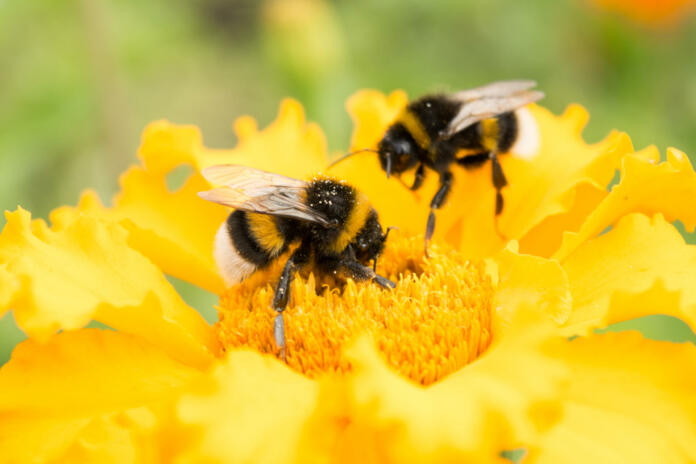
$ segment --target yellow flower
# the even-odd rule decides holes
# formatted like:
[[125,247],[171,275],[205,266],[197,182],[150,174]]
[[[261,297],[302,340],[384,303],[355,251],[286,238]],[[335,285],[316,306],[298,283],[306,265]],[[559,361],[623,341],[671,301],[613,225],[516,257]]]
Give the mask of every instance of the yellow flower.
[[[680,220],[689,230],[695,227],[696,173],[683,153],[670,149],[663,163],[654,147],[635,152],[627,135],[615,132],[596,145],[587,145],[579,135],[588,115],[576,105],[557,117],[537,105],[530,108],[540,128],[542,147],[531,161],[507,155],[501,160],[510,183],[500,226],[507,243],[493,231],[493,198],[489,167],[456,173],[455,189],[440,214],[431,258],[422,257],[422,235],[433,178],[415,195],[382,173],[373,154],[360,155],[332,170],[367,193],[385,225],[399,225],[379,263],[379,271],[398,282],[394,292],[370,284],[349,282],[341,289],[323,289],[320,277],[302,272],[295,280],[287,310],[288,365],[275,358],[269,304],[279,264],[226,291],[214,265],[211,242],[227,211],[196,196],[209,187],[198,172],[205,166],[232,161],[302,179],[326,167],[328,158],[321,130],[305,121],[298,102],[283,102],[278,119],[263,131],[247,116],[235,122],[239,145],[231,150],[207,149],[196,128],[157,122],[147,127],[139,153],[141,163],[121,176],[122,192],[105,208],[93,192],[85,191],[77,207],[60,207],[50,215],[51,227],[22,209],[9,213],[0,238],[0,315],[10,309],[30,338],[16,347],[11,359],[0,371],[0,462],[355,462],[501,462],[501,451],[524,447],[527,462],[687,462],[696,461],[696,347],[653,341],[634,333],[594,334],[594,328],[648,314],[670,314],[696,326],[696,249],[685,242],[670,222]],[[348,108],[356,123],[352,148],[372,147],[407,99],[400,91],[387,96],[366,90],[349,99]],[[180,278],[220,295],[220,321],[212,327],[178,296],[164,274]],[[167,188],[165,176],[182,163],[195,170],[175,192]],[[622,178],[610,192],[605,189],[618,168]],[[116,330],[83,328],[92,319]]]

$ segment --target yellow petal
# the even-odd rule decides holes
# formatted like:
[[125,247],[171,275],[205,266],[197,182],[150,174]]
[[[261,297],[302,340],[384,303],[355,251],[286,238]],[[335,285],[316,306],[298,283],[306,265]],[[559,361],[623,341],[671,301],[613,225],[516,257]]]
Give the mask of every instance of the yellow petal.
[[0,410],[3,414],[37,412],[80,416],[135,407],[162,400],[176,393],[191,380],[198,371],[173,360],[161,350],[135,336],[109,330],[93,329],[82,329],[53,335],[45,344],[29,339],[17,345],[10,360],[0,370]]
[[696,210],[693,206],[693,198],[696,198],[696,175],[686,155],[676,149],[668,149],[667,161],[657,165],[652,162],[633,155],[627,156],[623,161],[621,180],[588,218],[577,233],[567,233],[564,238],[562,248],[555,254],[556,258],[562,260],[588,239],[597,235],[624,215],[633,212],[638,212],[650,215],[661,212],[670,222],[680,219],[688,230],[693,230],[696,225]]
[[193,126],[179,126],[162,121],[151,124],[145,130],[139,154],[147,170],[155,174],[165,174],[178,165],[187,164],[194,166],[198,170],[210,165],[229,163],[241,164],[298,178],[304,178],[315,173],[326,165],[327,160],[325,139],[318,125],[306,122],[301,103],[291,99],[286,99],[281,103],[277,119],[263,130],[259,131],[254,120],[246,116],[239,118],[234,125],[239,142],[235,149],[212,149],[204,147],[199,130]]
[[293,372],[273,358],[246,351],[233,351],[193,392],[180,400],[178,410],[181,428],[179,432],[180,462],[353,462],[357,459],[373,462],[419,462],[471,458],[481,462],[497,462],[500,450],[523,443],[552,426],[560,413],[553,400],[567,373],[566,369],[541,354],[542,345],[551,333],[545,325],[515,320],[515,328],[494,348],[475,363],[429,388],[419,387],[390,370],[372,345],[363,339],[350,352],[356,369],[349,377],[329,376],[315,382]]
[[[106,215],[107,211],[104,207],[97,193],[91,189],[87,189],[82,192],[77,207],[65,206],[59,207],[51,211],[49,215],[51,226],[50,228],[42,219],[36,219],[32,221],[32,231],[38,238],[45,241],[51,236],[51,232],[62,231],[69,227],[81,216],[85,214],[97,216],[102,214]],[[115,219],[117,218],[111,217],[109,219]]]
[[0,236],[0,260],[6,263],[7,269],[21,284],[13,296],[16,322],[32,337],[44,340],[57,331],[82,327],[92,319],[98,320],[116,329],[142,336],[165,349],[173,356],[188,363],[201,366],[209,362],[217,347],[211,328],[195,310],[187,306],[157,268],[148,260],[128,246],[126,239],[127,234],[123,227],[93,218],[80,217],[62,231],[46,231],[43,240],[32,233],[30,214],[21,209],[15,212],[6,214],[7,223]]
[[690,463],[696,461],[696,368],[696,347],[688,343],[678,344],[645,340],[638,333],[622,332],[576,339],[571,342],[565,342],[549,351],[552,356],[572,367],[574,380],[568,384],[563,396],[564,413],[559,421],[531,451],[531,456],[524,462],[537,463],[615,463],[619,462],[642,463]]
[[510,186],[504,191],[506,206],[500,220],[502,232],[509,237],[520,237],[545,218],[553,214],[561,214],[572,205],[562,202],[565,193],[584,182],[592,182],[601,187],[607,185],[611,180],[623,156],[633,150],[629,137],[623,133],[613,132],[602,141],[593,145],[586,144],[581,137],[581,131],[587,119],[586,111],[578,106],[571,106],[559,118],[541,107],[534,106],[530,108],[539,126],[542,143],[539,153],[531,162],[514,157],[507,157],[507,164],[503,164]]
[[[630,139],[624,134],[615,132],[596,145],[587,145],[580,135],[588,114],[580,106],[570,106],[562,116],[555,116],[541,107],[530,105],[530,110],[539,127],[542,143],[538,154],[530,161],[513,156],[502,156],[501,162],[510,185],[504,189],[505,208],[499,222],[504,239],[496,233],[494,219],[494,193],[489,166],[469,171],[454,166],[454,187],[447,203],[437,215],[436,237],[449,241],[470,257],[490,256],[500,250],[507,239],[524,237],[529,251],[539,247],[545,256],[550,256],[552,243],[544,240],[549,233],[559,234],[559,227],[578,227],[582,218],[600,199],[602,188],[609,183],[622,156],[632,150]],[[424,230],[430,201],[437,187],[437,176],[430,172],[421,190],[415,193],[408,191],[396,178],[387,180],[374,153],[366,152],[355,156],[335,167],[332,172],[347,179],[363,190],[375,205],[386,224],[398,226],[410,233],[420,233]],[[348,109],[356,122],[352,149],[373,148],[406,101],[402,93],[395,93],[388,97],[373,91],[362,91],[349,100]],[[592,201],[575,199],[585,195],[588,189],[592,190]],[[553,224],[542,225],[543,221],[560,215]],[[534,231],[542,236],[528,235]]]
[[498,267],[499,284],[496,294],[496,306],[498,315],[505,321],[509,323],[515,310],[521,305],[536,307],[558,324],[564,323],[569,317],[572,306],[572,299],[567,275],[559,263],[555,261],[536,256],[520,254],[514,249],[514,241],[506,249],[500,252],[495,259]]
[[8,311],[12,302],[13,297],[19,288],[19,283],[16,279],[7,269],[6,264],[0,264],[0,318],[2,318],[6,311]]
[[226,360],[213,370],[196,390],[179,400],[178,415],[188,439],[184,445],[180,462],[247,462],[282,463],[295,461],[301,451],[299,446],[303,429],[315,409],[318,391],[317,383],[292,371],[274,358],[249,351],[232,351]]
[[[75,433],[72,440],[64,440],[60,449],[59,457],[54,458],[56,463],[112,463],[116,464],[128,462],[136,463],[166,462],[167,450],[161,450],[156,435],[158,431],[158,421],[152,410],[146,407],[141,407],[111,414],[103,414],[92,419],[88,422]],[[34,454],[30,457],[37,460]]]
[[114,200],[114,208],[104,208],[94,193],[89,191],[84,194],[77,208],[60,208],[51,214],[53,224],[70,223],[76,214],[83,213],[108,217],[124,226],[130,233],[128,240],[129,245],[144,254],[166,273],[218,294],[222,293],[224,286],[213,259],[213,241],[216,231],[229,212],[226,208],[204,201],[197,196],[197,192],[209,189],[210,185],[197,173],[191,174],[181,188],[173,192],[167,188],[166,176],[179,165],[190,165],[196,170],[215,164],[233,163],[246,165],[299,178],[305,178],[325,168],[327,160],[325,139],[317,125],[306,123],[302,107],[298,102],[288,99],[281,104],[277,119],[261,132],[250,117],[242,117],[237,120],[235,127],[239,142],[236,148],[223,150],[206,148],[203,144],[200,132],[195,126],[180,126],[161,121],[150,124],[144,132],[139,154],[145,168],[133,167],[121,176],[121,192]]
[[682,302],[682,289],[668,290],[661,278],[657,277],[650,288],[644,291],[635,292],[623,291],[616,291],[611,297],[606,315],[601,319],[600,326],[606,326],[614,323],[656,314],[668,314],[688,320],[693,320],[696,315],[696,308],[687,308]]
[[393,92],[387,96],[376,90],[362,90],[357,92],[347,100],[346,107],[354,124],[354,128],[351,140],[351,150],[363,148],[375,147],[384,135],[389,126],[408,102],[408,98],[405,92],[398,90]]
[[[28,414],[6,418],[0,424],[0,448],[2,452],[3,463],[45,462],[49,463],[88,463],[161,462],[158,458],[157,441],[152,439],[157,424],[153,419],[153,413],[147,408],[141,407],[118,413],[109,413],[91,417],[69,417],[44,413],[38,414]],[[145,417],[145,423],[140,419],[138,417]]]
[[203,155],[201,154],[205,149],[203,145],[202,136],[198,127],[191,125],[177,125],[161,120],[149,124],[143,131],[141,145],[138,151],[138,156],[142,161],[146,170],[154,175],[159,175],[163,176],[180,165],[189,165],[196,166]]
[[582,182],[574,189],[567,192],[560,200],[568,208],[565,212],[548,216],[527,232],[519,241],[520,250],[527,254],[545,257],[550,257],[561,245],[564,231],[576,231],[580,229],[588,215],[596,208],[608,193],[604,188],[600,188],[594,182]]
[[238,118],[234,125],[239,144],[233,149],[211,149],[204,146],[200,132],[195,126],[176,125],[163,121],[152,123],[145,130],[139,154],[147,171],[162,176],[181,164],[188,164],[199,170],[209,165],[229,163],[242,164],[298,178],[304,178],[315,173],[326,165],[327,159],[325,138],[317,124],[307,123],[300,103],[291,99],[286,99],[281,103],[277,118],[266,128],[259,131],[254,120],[247,116]]
[[326,167],[328,158],[326,150],[326,140],[318,125],[306,122],[303,109],[300,103],[291,99],[284,99],[280,106],[277,119],[260,132],[251,118],[243,117],[236,120],[235,127],[239,142],[237,146],[230,150],[210,150],[210,154],[198,164],[200,168],[214,164],[231,163],[246,165],[296,178],[303,179],[313,175]]
[[15,464],[30,462],[43,463],[57,459],[66,452],[82,429],[90,423],[90,418],[78,417],[68,418],[43,415],[11,416],[0,414],[0,455],[4,462]]
[[94,191],[87,190],[83,193],[77,207],[60,207],[50,213],[53,230],[59,230],[70,224],[81,214],[105,218],[120,223],[128,232],[128,245],[142,253],[166,273],[216,293],[222,292],[224,286],[213,258],[213,241],[216,230],[228,214],[226,210],[198,197],[197,192],[208,189],[208,185],[199,174],[191,175],[180,189],[174,192],[169,191],[163,174],[154,174],[137,167],[133,167],[121,176],[122,192],[114,199],[114,208],[105,208]]
[[67,450],[57,461],[62,462],[97,463],[116,463],[138,462],[138,452],[137,443],[129,430],[122,426],[114,417],[98,417],[81,429],[79,434],[75,436],[71,445]]
[[199,198],[197,192],[209,189],[208,185],[199,174],[191,175],[180,189],[174,192],[168,190],[163,176],[150,173],[134,166],[121,177],[122,192],[114,200],[113,213],[130,232],[128,243],[149,258],[166,273],[219,294],[224,287],[213,258],[213,244],[215,233],[228,214],[225,209]]
[[540,354],[540,347],[547,338],[539,329],[540,325],[519,324],[526,329],[504,338],[474,363],[427,388],[410,383],[386,367],[374,348],[363,338],[351,351],[355,369],[354,377],[348,391],[349,417],[346,428],[339,437],[339,460],[343,462],[498,462],[500,452],[517,446],[528,437],[548,429],[558,418],[559,411],[553,400],[567,372],[563,367]]
[[81,456],[81,459],[62,459],[66,462],[99,462],[97,457],[133,455],[134,447],[128,431],[133,421],[126,419],[120,411],[169,401],[179,394],[199,372],[174,361],[163,352],[137,337],[113,331],[93,329],[82,329],[52,336],[45,345],[29,339],[15,347],[11,360],[0,369],[0,445],[3,457],[11,462],[44,462],[64,455]]
[[[566,324],[568,330],[573,333],[580,333],[606,323],[645,315],[648,311],[652,314],[667,314],[684,319],[693,329],[696,325],[696,246],[686,244],[679,232],[660,215],[651,218],[636,213],[623,217],[615,227],[608,232],[580,246],[561,263],[569,278],[574,310]],[[650,301],[657,303],[652,297],[632,309],[625,306],[626,294],[650,294],[659,279],[665,290],[680,293],[680,304],[656,304],[651,311],[644,306]],[[611,300],[618,291],[624,293],[617,296],[617,309],[610,314]]]

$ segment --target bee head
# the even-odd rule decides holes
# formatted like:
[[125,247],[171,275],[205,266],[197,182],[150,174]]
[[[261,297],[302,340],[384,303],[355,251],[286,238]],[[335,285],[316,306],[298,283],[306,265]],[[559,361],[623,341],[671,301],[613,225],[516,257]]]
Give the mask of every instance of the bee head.
[[378,153],[381,165],[388,178],[391,173],[401,173],[415,166],[418,161],[417,155],[418,147],[407,132],[400,126],[392,126],[387,132],[378,145]]
[[366,264],[372,260],[376,260],[383,250],[386,237],[379,222],[376,212],[373,210],[368,217],[367,221],[353,241],[353,246],[356,257],[361,263]]

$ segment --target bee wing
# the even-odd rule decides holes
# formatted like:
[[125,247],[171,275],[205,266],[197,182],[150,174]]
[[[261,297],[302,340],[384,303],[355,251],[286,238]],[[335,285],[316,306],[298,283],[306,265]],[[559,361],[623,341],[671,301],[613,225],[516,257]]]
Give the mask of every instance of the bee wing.
[[311,209],[302,202],[302,196],[303,190],[278,190],[258,196],[249,196],[244,191],[227,187],[221,187],[212,190],[199,192],[200,197],[206,200],[237,209],[255,213],[286,217],[320,224],[325,226],[329,226],[329,221],[322,215]]
[[508,81],[501,81],[495,82],[482,86],[457,92],[451,95],[452,98],[459,101],[468,101],[486,97],[502,97],[507,96],[527,90],[531,89],[537,85],[535,81],[529,80],[510,80]]
[[206,167],[201,172],[205,179],[212,184],[219,185],[225,185],[232,188],[262,188],[263,186],[272,187],[291,187],[304,188],[308,184],[304,181],[257,169],[246,166],[230,164],[224,164]]
[[544,97],[544,92],[523,90],[512,94],[504,96],[489,96],[463,102],[458,114],[454,117],[448,126],[443,136],[448,137],[483,119],[490,118],[503,113],[515,110],[526,105],[537,101]]
[[256,213],[287,217],[317,223],[323,225],[329,225],[328,219],[306,205],[304,201],[307,182],[244,166],[234,165],[218,165],[203,169],[202,174],[210,182],[216,184],[221,183],[226,185],[210,190],[197,193],[201,198],[233,208]]

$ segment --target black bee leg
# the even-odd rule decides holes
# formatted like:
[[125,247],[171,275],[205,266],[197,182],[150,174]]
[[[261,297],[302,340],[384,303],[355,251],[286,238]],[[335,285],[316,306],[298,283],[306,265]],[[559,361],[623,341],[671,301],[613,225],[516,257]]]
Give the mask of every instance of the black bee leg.
[[429,257],[428,252],[428,244],[431,239],[434,232],[435,222],[435,213],[433,209],[431,209],[428,218],[426,226],[425,238],[424,245],[424,252],[426,257]]
[[444,202],[451,188],[453,180],[453,175],[449,172],[443,172],[440,177],[440,186],[438,190],[431,201],[430,210],[426,227],[425,238],[425,255],[428,256],[428,245],[434,233],[435,221],[435,210],[440,208]]
[[425,165],[421,163],[416,170],[413,184],[410,188],[410,189],[415,191],[421,187],[423,182],[425,178]]
[[503,198],[501,193],[501,189],[509,184],[508,183],[501,166],[497,156],[494,152],[490,152],[489,156],[492,162],[492,181],[494,186],[496,190],[496,205],[495,214],[498,215],[502,212],[503,206]]
[[347,257],[341,261],[340,265],[347,270],[350,275],[354,280],[358,281],[371,280],[385,288],[395,288],[396,284],[392,281],[375,273],[372,269],[349,257]]
[[276,345],[280,350],[281,359],[286,362],[285,326],[283,316],[283,312],[289,302],[290,290],[290,285],[294,277],[298,265],[305,263],[309,255],[308,246],[303,243],[293,254],[286,263],[280,278],[276,286],[273,301],[273,308],[277,313],[274,323],[274,336]]
[[498,228],[498,217],[502,212],[504,205],[504,199],[501,192],[502,188],[508,185],[508,183],[501,166],[497,156],[495,152],[490,152],[489,156],[492,163],[492,181],[496,192],[495,215],[495,225],[497,233],[502,236]]
[[278,312],[274,320],[273,332],[276,345],[280,350],[280,356],[283,362],[287,362],[286,356],[285,333],[285,327],[282,310]]
[[294,277],[295,265],[292,257],[287,261],[277,285],[273,300],[273,307],[277,314],[274,323],[274,336],[276,345],[280,350],[281,358],[286,361],[285,342],[285,329],[284,325],[283,312],[289,301],[290,285]]

